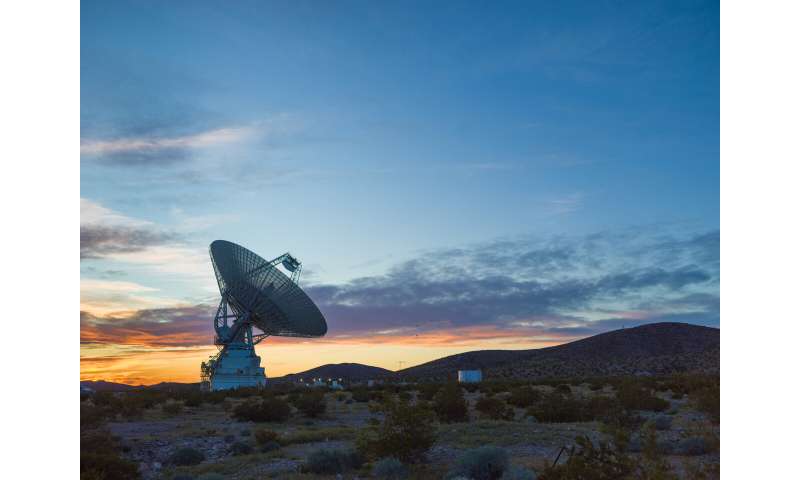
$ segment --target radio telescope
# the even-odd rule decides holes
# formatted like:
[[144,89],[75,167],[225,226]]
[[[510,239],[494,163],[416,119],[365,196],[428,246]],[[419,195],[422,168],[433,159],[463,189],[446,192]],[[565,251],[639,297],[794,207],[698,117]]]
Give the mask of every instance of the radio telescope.
[[[201,364],[201,385],[206,389],[219,390],[243,387],[265,386],[266,382],[265,372],[255,351],[255,345],[269,336],[321,337],[328,331],[325,319],[315,304],[297,284],[302,264],[288,252],[268,262],[243,246],[223,240],[217,240],[211,243],[209,250],[221,296],[221,300],[214,319],[215,344],[220,351]],[[257,328],[262,333],[254,332],[253,327]],[[280,270],[280,265],[289,275]]]

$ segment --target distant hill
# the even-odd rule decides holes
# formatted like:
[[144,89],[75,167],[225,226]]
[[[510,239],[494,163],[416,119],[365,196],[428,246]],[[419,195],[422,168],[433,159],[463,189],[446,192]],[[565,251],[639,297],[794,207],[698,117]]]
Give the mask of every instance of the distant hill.
[[511,351],[507,350],[489,350],[468,352],[446,357],[397,372],[404,378],[442,379],[455,377],[459,369],[482,369],[485,378],[521,378],[530,379],[554,377],[580,377],[651,374],[656,375],[685,372],[719,373],[720,329],[680,323],[656,323],[604,333],[562,345],[540,349]]
[[364,380],[381,378],[394,375],[394,372],[383,368],[355,363],[341,363],[339,364],[327,364],[309,370],[272,379],[273,380],[282,380],[293,381],[300,378],[308,379],[313,378],[336,378],[340,378],[350,380]]
[[105,391],[116,392],[127,391],[139,388],[142,388],[139,386],[133,386],[125,384],[120,383],[108,382],[100,380],[101,381],[81,381],[80,383],[81,387],[87,387],[91,389],[96,392],[101,392]]

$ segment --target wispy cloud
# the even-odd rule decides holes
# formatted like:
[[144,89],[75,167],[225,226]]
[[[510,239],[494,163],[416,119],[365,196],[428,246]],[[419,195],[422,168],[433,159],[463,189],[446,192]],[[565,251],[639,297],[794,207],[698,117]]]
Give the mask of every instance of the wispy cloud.
[[[154,223],[130,217],[87,199],[81,199],[81,260],[94,260],[101,259],[143,266],[155,271],[191,277],[204,282],[207,288],[214,285],[208,274],[211,270],[206,249],[190,245],[184,237],[184,232],[188,233],[193,224],[182,225],[180,233],[165,229]],[[204,217],[194,228],[207,228],[212,219]]]
[[212,322],[214,311],[211,306],[193,306],[147,309],[103,315],[96,315],[85,311],[81,311],[81,342],[96,344],[132,345],[154,347],[173,347],[206,346],[213,343],[213,333]]
[[81,153],[90,155],[117,154],[127,152],[156,152],[165,150],[202,148],[227,143],[239,141],[253,134],[254,129],[250,127],[240,127],[236,128],[222,128],[190,135],[169,138],[143,137],[124,138],[109,140],[81,140]]
[[574,212],[580,209],[583,203],[584,195],[581,193],[573,193],[562,197],[551,199],[546,201],[547,209],[548,213],[555,215],[561,215]]
[[117,254],[141,252],[151,247],[175,242],[179,238],[173,233],[159,230],[153,223],[130,218],[87,199],[81,199],[81,248],[80,255],[82,259],[102,258]]
[[97,315],[109,314],[115,312],[128,312],[132,310],[152,308],[167,306],[173,306],[180,302],[173,298],[165,298],[157,295],[158,289],[142,285],[134,282],[96,279],[81,279],[80,289],[81,299],[81,310]]
[[81,152],[83,156],[95,157],[109,163],[125,166],[171,164],[191,158],[193,153],[201,149],[233,144],[255,137],[262,130],[256,126],[218,128],[180,136],[160,136],[156,135],[127,137],[108,139],[97,139],[85,138],[81,140]]

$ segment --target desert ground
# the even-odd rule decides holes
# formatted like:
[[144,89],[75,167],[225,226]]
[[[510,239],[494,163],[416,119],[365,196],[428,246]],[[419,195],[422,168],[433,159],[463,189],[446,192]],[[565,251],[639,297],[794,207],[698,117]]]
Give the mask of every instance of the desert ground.
[[491,382],[469,385],[420,383],[383,385],[370,388],[354,385],[339,391],[283,385],[262,390],[202,394],[193,389],[82,395],[82,478],[198,479],[331,478],[464,478],[485,479],[564,478],[719,478],[719,377],[677,376],[663,378],[536,382]]

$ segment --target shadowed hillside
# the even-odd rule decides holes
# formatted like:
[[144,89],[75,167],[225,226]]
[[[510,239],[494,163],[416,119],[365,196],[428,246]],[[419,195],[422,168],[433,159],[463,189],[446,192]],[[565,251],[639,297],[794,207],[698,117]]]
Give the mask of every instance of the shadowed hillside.
[[380,378],[395,374],[392,371],[378,367],[354,363],[341,363],[339,364],[327,364],[302,372],[273,379],[274,380],[293,380],[301,378],[305,379],[318,378],[326,378],[336,379],[340,378],[350,380],[363,380]]
[[481,368],[487,378],[517,378],[580,377],[648,374],[665,374],[686,372],[719,373],[719,329],[680,323],[656,323],[628,329],[617,330],[558,346],[539,349],[514,351],[502,350],[475,351],[446,357],[400,371],[401,375],[408,378],[454,378],[458,369]]

